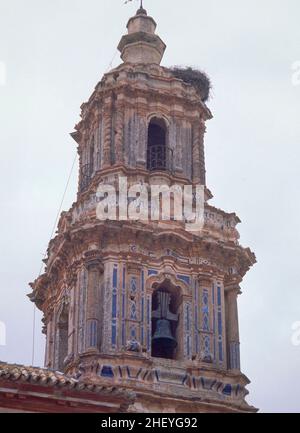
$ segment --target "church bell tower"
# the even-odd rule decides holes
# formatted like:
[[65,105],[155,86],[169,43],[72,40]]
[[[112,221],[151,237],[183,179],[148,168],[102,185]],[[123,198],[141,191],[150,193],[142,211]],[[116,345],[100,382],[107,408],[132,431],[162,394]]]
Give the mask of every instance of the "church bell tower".
[[[210,205],[211,194],[206,185],[204,147],[205,123],[213,117],[206,104],[209,90],[209,80],[204,74],[187,69],[161,67],[166,45],[156,33],[156,23],[142,6],[127,24],[127,34],[122,37],[118,47],[123,63],[106,74],[98,84],[88,102],[82,105],[81,119],[72,135],[79,149],[79,178],[77,199],[70,210],[62,213],[55,238],[49,244],[45,272],[32,285],[31,299],[44,314],[46,341],[45,366],[81,380],[132,391],[136,396],[130,412],[256,412],[245,400],[249,381],[240,369],[240,347],[237,300],[244,275],[255,262],[254,254],[240,245],[236,227],[240,220],[234,213],[227,213]],[[128,185],[178,187],[202,185],[204,193],[203,228],[196,232],[187,230],[183,221],[178,221],[172,216],[170,220],[108,219],[100,219],[97,211],[100,201],[98,187],[113,187],[119,194],[121,177]],[[119,200],[116,207],[119,213],[121,205]]]

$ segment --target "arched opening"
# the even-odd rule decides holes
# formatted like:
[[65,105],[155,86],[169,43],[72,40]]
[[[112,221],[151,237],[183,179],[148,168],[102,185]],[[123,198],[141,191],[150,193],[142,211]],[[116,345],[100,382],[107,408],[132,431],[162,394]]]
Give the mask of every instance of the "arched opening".
[[65,304],[60,314],[57,326],[58,336],[58,355],[57,360],[58,364],[57,367],[59,371],[64,371],[64,362],[68,355],[68,346],[69,324],[69,310],[68,308]]
[[147,161],[147,169],[151,171],[160,170],[167,170],[167,127],[165,121],[162,119],[156,118],[152,118],[149,124],[148,131]]
[[151,356],[154,357],[168,359],[175,359],[176,350],[177,346],[176,333],[178,322],[177,305],[177,301],[174,295],[164,287],[161,287],[153,293],[152,300],[152,339]]

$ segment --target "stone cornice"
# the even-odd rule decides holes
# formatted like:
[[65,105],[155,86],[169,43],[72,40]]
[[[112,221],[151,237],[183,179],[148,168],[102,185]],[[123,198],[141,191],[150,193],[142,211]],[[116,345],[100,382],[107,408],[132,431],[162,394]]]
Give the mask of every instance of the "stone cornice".
[[[167,68],[160,68],[161,75],[151,73],[148,66],[144,70],[140,64],[132,64],[128,65],[122,65],[118,68],[104,75],[102,81],[96,86],[95,90],[89,99],[87,103],[82,104],[82,111],[81,115],[82,119],[75,127],[77,132],[70,135],[78,142],[81,140],[78,132],[92,123],[100,104],[104,104],[106,98],[111,97],[113,93],[122,94],[127,97],[126,106],[130,106],[131,103],[135,104],[135,98],[145,98],[146,101],[145,110],[149,103],[149,98],[160,99],[164,106],[168,107],[168,112],[175,105],[182,106],[182,116],[189,116],[189,112],[195,109],[198,114],[191,115],[191,121],[196,121],[200,111],[206,120],[212,119],[212,115],[210,111],[190,84],[185,83],[172,75]],[[146,74],[147,78],[146,82],[133,80],[126,75],[128,74]],[[157,81],[167,84],[167,86],[160,88],[156,86],[150,87],[148,83],[150,78]],[[115,79],[116,74],[121,74],[120,78]]]
[[[89,266],[97,266],[103,273],[103,263],[114,256],[116,260],[122,260],[134,263],[138,266],[142,265],[163,267],[168,264],[177,268],[178,272],[199,274],[198,278],[209,281],[215,279],[224,280],[225,286],[236,285],[240,282],[241,278],[254,263],[254,255],[248,250],[236,245],[214,243],[210,240],[198,239],[192,236],[182,237],[174,232],[169,232],[146,229],[141,225],[135,224],[112,222],[105,222],[91,225],[87,227],[82,226],[80,230],[72,228],[69,232],[69,240],[62,238],[56,249],[58,254],[64,257],[63,262],[56,254],[52,254],[46,269],[46,273],[31,284],[33,291],[29,296],[32,302],[35,302],[39,309],[44,309],[43,305],[51,293],[47,290],[54,285],[59,288],[55,282],[55,278],[62,280],[62,275],[58,275],[61,269],[68,269],[66,285],[71,286],[76,282],[76,270],[82,265]],[[198,264],[193,262],[185,263],[172,256],[163,256],[159,252],[157,257],[153,257],[139,251],[132,252],[123,250],[125,244],[129,246],[132,241],[141,246],[151,248],[155,251],[162,245],[166,244],[170,248],[180,253],[180,249],[190,252],[185,256],[191,260],[196,257],[202,258]],[[101,241],[101,253],[97,250],[89,250],[89,245],[95,245],[96,240]],[[114,252],[110,250],[109,244],[119,245],[119,251]],[[236,268],[236,275],[230,275],[228,269],[234,264]],[[65,264],[57,266],[58,262]]]
[[[94,238],[105,239],[109,239],[110,233],[114,241],[121,242],[121,237],[118,241],[120,234],[124,239],[127,243],[126,239],[130,239],[130,233],[138,233],[144,239],[148,236],[155,240],[162,242],[168,237],[168,244],[171,245],[176,239],[180,242],[191,244],[192,246],[190,255],[205,255],[214,256],[214,252],[218,252],[218,258],[225,254],[229,254],[233,258],[228,263],[228,267],[232,264],[240,265],[248,261],[248,267],[255,263],[255,255],[248,249],[244,249],[238,245],[231,243],[216,244],[212,239],[203,237],[199,238],[184,230],[175,230],[159,228],[155,225],[151,226],[136,222],[104,222],[93,220],[93,227],[86,223],[74,224],[68,231],[70,239],[67,242],[65,238],[56,238],[54,243],[57,245],[55,249],[58,253],[65,243],[67,248],[65,250],[63,262],[56,257],[56,253],[52,252],[47,264],[49,269],[60,268],[59,263],[66,263],[68,260],[67,256],[71,252],[69,245],[76,249],[76,238],[78,238],[78,253],[83,245],[83,239],[89,242]],[[107,232],[108,227],[110,231]]]

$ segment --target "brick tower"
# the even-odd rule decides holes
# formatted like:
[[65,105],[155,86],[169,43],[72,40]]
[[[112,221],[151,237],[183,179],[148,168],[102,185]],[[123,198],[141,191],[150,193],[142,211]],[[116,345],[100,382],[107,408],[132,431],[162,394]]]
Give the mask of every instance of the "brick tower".
[[[72,136],[77,144],[80,162],[79,185],[77,200],[69,211],[61,215],[56,237],[50,242],[45,272],[32,285],[31,299],[43,313],[46,337],[45,366],[81,381],[128,390],[136,395],[129,411],[137,412],[256,412],[246,401],[248,379],[240,371],[238,311],[237,302],[242,278],[255,262],[255,254],[239,245],[236,227],[240,220],[234,213],[227,213],[208,204],[212,196],[206,186],[204,148],[205,122],[213,117],[206,104],[209,82],[205,75],[197,74],[197,80],[191,80],[192,70],[168,69],[160,65],[166,46],[156,33],[156,23],[141,7],[127,25],[128,33],[122,37],[119,47],[123,64],[104,75],[87,103],[82,106],[81,120]],[[127,179],[128,185],[169,186],[203,185],[205,194],[204,225],[199,232],[188,231],[181,220],[102,220],[97,217],[99,198],[97,192],[99,185],[112,185],[118,190],[120,177]]]

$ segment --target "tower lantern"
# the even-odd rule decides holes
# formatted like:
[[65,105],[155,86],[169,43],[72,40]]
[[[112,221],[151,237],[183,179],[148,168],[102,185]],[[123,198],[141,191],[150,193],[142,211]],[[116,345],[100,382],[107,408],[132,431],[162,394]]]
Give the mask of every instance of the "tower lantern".
[[122,60],[126,63],[149,63],[160,64],[166,47],[163,41],[155,34],[156,24],[153,18],[148,16],[146,10],[140,7],[135,16],[130,19],[127,25],[128,34],[122,37],[118,48],[121,53]]

